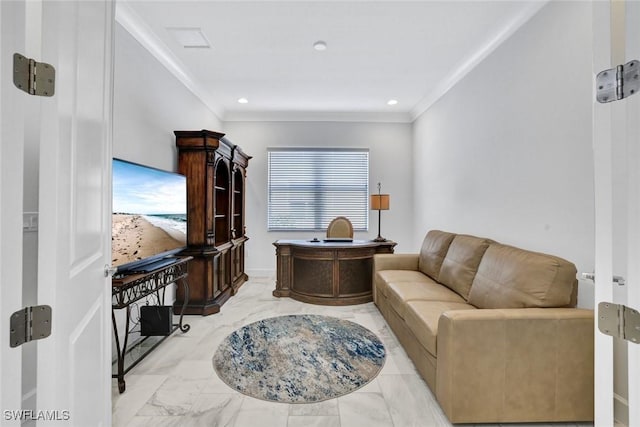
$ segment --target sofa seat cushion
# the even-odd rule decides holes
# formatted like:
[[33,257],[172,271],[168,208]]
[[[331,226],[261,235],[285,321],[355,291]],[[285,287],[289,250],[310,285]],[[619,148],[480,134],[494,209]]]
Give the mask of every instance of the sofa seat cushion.
[[464,302],[440,301],[428,301],[416,300],[406,302],[405,323],[415,336],[418,341],[428,352],[437,357],[437,339],[438,323],[441,315],[445,312],[453,310],[476,310],[475,307]]
[[418,284],[419,283],[434,283],[434,281],[419,271],[411,270],[383,270],[376,273],[378,277],[377,283],[378,289],[384,296],[388,296],[387,290],[388,288],[388,284],[394,282],[410,282]]
[[566,307],[575,306],[575,294],[574,289],[577,285],[575,265],[558,257],[529,251],[493,242],[485,252],[480,263],[469,294],[469,303],[479,308],[523,308]]
[[391,282],[387,284],[387,297],[392,308],[404,319],[407,306],[407,302],[415,300],[438,301],[462,303],[466,302],[461,296],[447,288],[435,282],[431,281],[430,283],[426,282],[414,283],[416,282]]

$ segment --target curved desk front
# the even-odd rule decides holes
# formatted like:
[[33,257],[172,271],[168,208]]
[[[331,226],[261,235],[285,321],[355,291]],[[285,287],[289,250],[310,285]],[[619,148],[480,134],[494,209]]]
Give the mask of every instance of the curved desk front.
[[371,241],[331,242],[299,240],[278,240],[272,244],[276,247],[277,267],[276,289],[272,292],[275,297],[289,297],[303,302],[324,305],[348,305],[365,303],[373,300],[372,287],[373,255],[377,253],[393,253],[396,243],[391,241],[379,242]]

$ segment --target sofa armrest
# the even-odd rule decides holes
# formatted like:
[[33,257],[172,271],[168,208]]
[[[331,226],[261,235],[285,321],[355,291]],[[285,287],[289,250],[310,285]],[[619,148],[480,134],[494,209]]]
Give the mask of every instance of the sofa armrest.
[[374,272],[385,270],[411,270],[418,271],[418,266],[419,254],[376,254],[374,257],[373,267],[374,265]]
[[384,285],[384,283],[377,273],[378,271],[391,270],[406,270],[417,271],[418,269],[419,254],[375,254],[373,260],[373,298],[376,305],[378,304],[378,293]]
[[452,423],[524,421],[523,410],[528,421],[567,420],[593,420],[594,319],[592,310],[569,308],[527,308],[523,309],[486,309],[451,311],[443,313],[438,322],[437,348],[436,397]]

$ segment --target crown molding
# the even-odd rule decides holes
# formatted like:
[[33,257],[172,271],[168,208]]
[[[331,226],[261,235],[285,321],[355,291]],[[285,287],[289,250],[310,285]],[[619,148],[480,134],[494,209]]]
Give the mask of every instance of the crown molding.
[[415,121],[418,118],[450,90],[503,43],[507,40],[521,27],[526,23],[544,7],[551,0],[541,0],[532,3],[502,29],[482,47],[474,53],[454,67],[448,78],[443,80],[410,111],[411,121]]
[[147,50],[170,72],[189,90],[205,104],[218,118],[222,120],[224,113],[214,101],[208,90],[195,78],[188,71],[184,64],[173,54],[163,41],[158,38],[140,16],[125,2],[119,0],[116,4],[116,12],[115,17],[117,22],[128,32]]
[[187,68],[171,51],[166,44],[155,35],[151,29],[126,1],[117,1],[116,6],[116,21],[127,31],[188,89],[197,97],[222,121],[315,121],[338,122],[373,122],[412,123],[450,90],[520,28],[542,9],[551,0],[540,0],[532,3],[502,29],[481,48],[454,67],[448,78],[443,80],[408,112],[322,112],[300,111],[271,111],[257,112],[225,111],[215,102],[213,97],[206,88],[189,72]]
[[187,71],[187,67],[175,56],[164,42],[157,37],[151,29],[132,7],[122,0],[116,3],[116,21],[128,32],[189,90],[205,104],[221,121],[316,121],[339,122],[387,122],[408,123],[412,121],[410,113],[342,112],[277,111],[253,112],[225,111],[216,104],[209,92],[200,82]]
[[369,122],[410,123],[413,121],[409,112],[396,112],[392,113],[380,112],[321,112],[299,111],[264,111],[260,112],[256,111],[249,112],[229,111],[225,115],[224,120],[228,122],[251,121],[298,122]]

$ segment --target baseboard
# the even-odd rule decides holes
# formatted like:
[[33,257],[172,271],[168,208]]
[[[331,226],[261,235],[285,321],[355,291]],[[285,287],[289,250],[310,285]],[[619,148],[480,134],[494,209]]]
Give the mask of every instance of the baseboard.
[[276,275],[276,273],[275,269],[248,269],[244,272],[249,276],[249,280],[258,279],[274,279]]
[[629,426],[629,405],[628,400],[618,394],[614,393],[614,421],[616,422],[616,426],[622,425],[625,426]]

